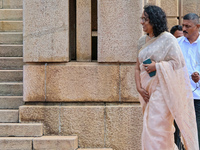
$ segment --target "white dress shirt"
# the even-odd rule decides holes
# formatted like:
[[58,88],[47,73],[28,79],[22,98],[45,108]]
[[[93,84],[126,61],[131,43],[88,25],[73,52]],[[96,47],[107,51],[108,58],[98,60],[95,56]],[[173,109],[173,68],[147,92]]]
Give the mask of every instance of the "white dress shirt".
[[183,36],[177,39],[180,47],[181,47],[182,52],[185,59],[185,60],[189,75],[190,75],[190,80],[192,88],[192,92],[195,88],[196,90],[193,93],[193,98],[195,99],[199,99],[200,101],[200,87],[196,89],[196,85],[197,86],[199,86],[200,82],[199,80],[199,83],[195,83],[191,78],[192,73],[196,72],[200,73],[200,36],[198,37],[196,41],[191,44],[190,43],[186,37]]

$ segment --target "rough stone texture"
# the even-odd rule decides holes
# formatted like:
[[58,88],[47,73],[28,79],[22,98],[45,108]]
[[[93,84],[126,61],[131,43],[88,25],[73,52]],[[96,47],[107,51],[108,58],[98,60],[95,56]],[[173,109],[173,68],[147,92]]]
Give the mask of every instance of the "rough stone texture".
[[0,20],[22,20],[23,18],[23,10],[21,9],[0,9]]
[[170,30],[174,25],[178,25],[178,19],[176,18],[167,18],[168,24],[168,26],[169,32]]
[[83,148],[88,147],[94,148],[97,147],[104,147],[104,136],[105,132],[104,115],[104,107],[102,106],[71,106],[67,107],[61,107],[60,115],[61,129],[61,135],[77,135],[79,139],[79,146]]
[[[109,102],[114,101],[119,101],[119,65],[110,65],[94,63],[68,63],[61,65],[48,65],[46,73],[46,90],[47,94],[46,97],[46,101],[85,101],[83,102],[89,101],[96,102],[105,101]],[[28,84],[24,87],[29,86]]]
[[20,106],[24,104],[23,97],[24,96],[0,96],[0,102],[1,106],[0,104],[0,109],[18,109],[19,107]]
[[22,82],[23,80],[23,70],[0,70],[0,82]]
[[78,137],[76,136],[43,136],[45,137],[34,138],[33,141],[33,149],[36,150],[74,150],[78,148]]
[[22,57],[23,55],[23,46],[21,45],[0,45],[0,57]]
[[167,16],[178,16],[178,9],[179,5],[178,7],[179,1],[180,0],[161,0],[161,6],[160,4],[161,7],[165,12]]
[[133,104],[129,103],[125,104],[120,104],[106,103],[106,106],[97,104],[94,106],[88,104],[84,106],[84,105],[77,104],[65,106],[51,106],[21,106],[19,110],[20,114],[20,121],[25,122],[42,122],[44,125],[44,135],[50,135],[73,136],[78,136],[79,142],[79,146],[82,148],[111,148],[114,150],[141,150],[141,144],[142,118],[142,110],[138,103]]
[[0,110],[0,122],[2,123],[6,123],[10,122],[8,123],[15,122],[15,123],[18,122],[19,118],[18,115],[19,117],[18,112],[18,110],[10,110],[2,109],[4,110]]
[[69,62],[71,63],[55,64],[51,64],[46,66],[42,65],[24,65],[24,101],[37,101],[60,102],[120,102],[118,101],[127,102],[138,102],[138,93],[136,89],[134,76],[134,72],[135,64],[120,64],[122,65],[114,64],[85,63]]
[[78,148],[80,149],[76,149],[79,150],[114,150],[110,148]]
[[0,57],[0,70],[22,70],[23,68],[23,63],[24,65],[23,61],[23,58],[21,57]]
[[6,32],[4,31],[12,32],[10,31],[14,32],[12,31],[21,32],[23,31],[23,22],[21,21],[0,21],[0,32]]
[[3,8],[6,9],[4,8],[13,9],[22,9],[23,7],[23,0],[3,0]]
[[19,118],[20,122],[24,122],[22,123],[29,122],[42,122],[44,125],[43,129],[44,131],[44,135],[59,135],[59,107],[57,106],[20,106],[19,111]]
[[200,1],[198,0],[183,0],[183,16],[189,13],[195,13],[199,15],[200,17]]
[[134,62],[136,61],[136,57],[137,43],[140,36],[142,36],[142,26],[140,25],[140,21],[139,21],[143,10],[142,7],[142,1],[140,0],[130,0],[126,1],[122,0],[99,0],[98,3],[98,58],[98,62]]
[[77,50],[76,48],[77,54],[77,61],[91,61],[91,55],[92,49],[91,51],[92,45],[91,41],[92,43],[91,19],[91,0],[77,0],[76,4],[77,8],[77,30],[76,34],[77,40],[76,39]]
[[24,90],[23,88],[24,101],[45,101],[45,66],[43,65],[24,65],[23,74],[24,74],[23,77],[24,77],[23,84]]
[[1,9],[3,5],[2,2],[4,0],[0,0],[0,7]]
[[156,0],[145,0],[145,2],[144,0],[145,4],[158,5],[158,1]]
[[131,64],[133,65],[121,65],[120,67],[120,71],[121,87],[121,101],[124,102],[138,102],[139,95],[136,88],[135,79],[135,65]]
[[178,16],[178,10],[179,4],[179,0],[166,0],[168,1],[164,0],[145,0],[144,3],[145,5],[148,4],[156,5],[162,8],[165,12],[167,16]]
[[32,143],[33,137],[16,137],[18,138],[14,137],[0,137],[0,149],[3,150],[32,150]]
[[23,41],[23,37],[22,32],[0,32],[0,44],[22,44]]
[[21,137],[42,136],[43,134],[43,125],[40,123],[28,124],[12,123],[1,123],[0,126],[0,136],[3,137],[14,136],[19,137],[17,136]]
[[127,106],[120,105],[118,106],[106,106],[106,147],[110,147],[114,150],[141,150],[141,143],[142,123],[142,111],[140,106],[132,104],[133,105]]
[[14,83],[6,82],[8,83],[4,82],[6,83],[0,83],[0,96],[22,96],[23,94],[23,84],[21,83]]
[[37,0],[27,0],[23,2],[24,6],[24,61],[27,62],[64,62],[69,61],[69,15],[68,0],[51,0],[53,1],[45,0],[41,1]]

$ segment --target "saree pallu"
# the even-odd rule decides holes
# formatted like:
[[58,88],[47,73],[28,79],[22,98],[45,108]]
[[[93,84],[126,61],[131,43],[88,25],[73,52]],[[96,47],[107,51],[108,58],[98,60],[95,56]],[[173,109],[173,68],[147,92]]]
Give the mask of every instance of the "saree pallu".
[[[195,116],[194,105],[190,83],[189,78],[185,64],[184,58],[181,51],[179,46],[175,38],[171,34],[167,32],[163,32],[162,34],[146,43],[141,45],[138,54],[138,58],[140,65],[140,73],[141,85],[144,89],[148,91],[150,98],[147,104],[140,95],[140,100],[143,110],[143,121],[142,144],[142,150],[178,150],[174,142],[174,135],[175,129],[173,125],[174,118],[181,132],[186,150],[199,150],[198,146],[198,142],[196,120]],[[147,72],[146,72],[142,62],[149,58],[156,62],[156,75],[151,78]],[[146,38],[142,37],[138,42],[141,43]]]

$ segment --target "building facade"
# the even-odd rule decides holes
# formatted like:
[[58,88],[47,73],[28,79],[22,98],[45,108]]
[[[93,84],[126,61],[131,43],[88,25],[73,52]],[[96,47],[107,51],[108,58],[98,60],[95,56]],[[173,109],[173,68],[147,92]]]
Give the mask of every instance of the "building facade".
[[73,135],[78,135],[79,143],[79,147],[84,148],[111,148],[114,150],[141,150],[142,112],[138,99],[138,93],[135,86],[134,75],[134,68],[137,56],[137,40],[144,34],[140,22],[140,18],[145,4],[154,4],[159,6],[164,9],[167,15],[169,29],[174,25],[181,24],[183,15],[192,12],[200,14],[200,0],[135,0],[23,0],[23,60],[25,64],[23,68],[23,99],[26,103],[19,108],[20,118],[20,122],[42,122],[44,125],[44,135],[58,135],[62,136]]

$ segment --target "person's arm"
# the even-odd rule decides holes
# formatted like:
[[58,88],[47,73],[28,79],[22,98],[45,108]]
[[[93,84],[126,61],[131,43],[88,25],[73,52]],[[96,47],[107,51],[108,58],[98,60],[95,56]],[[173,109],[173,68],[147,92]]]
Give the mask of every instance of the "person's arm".
[[140,72],[139,62],[137,58],[137,62],[135,68],[135,79],[137,91],[138,91],[145,101],[146,102],[150,101],[149,100],[149,96],[148,92],[144,89],[143,89],[141,85]]

